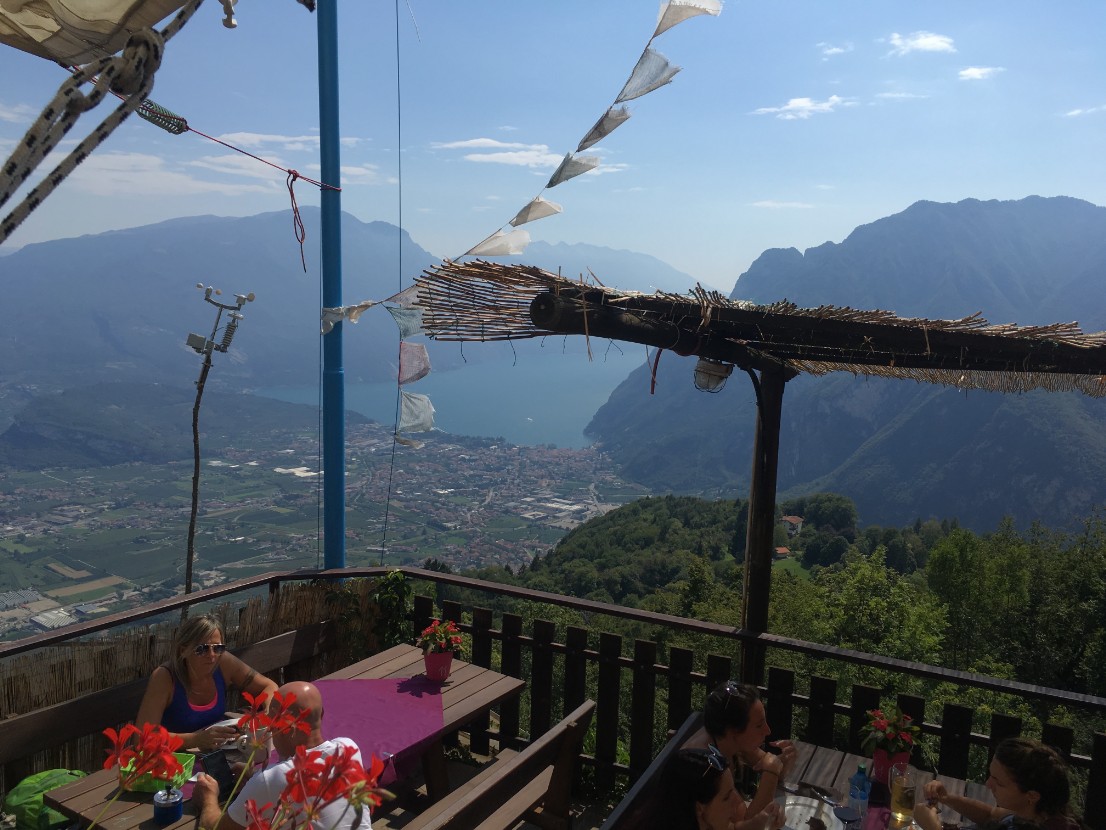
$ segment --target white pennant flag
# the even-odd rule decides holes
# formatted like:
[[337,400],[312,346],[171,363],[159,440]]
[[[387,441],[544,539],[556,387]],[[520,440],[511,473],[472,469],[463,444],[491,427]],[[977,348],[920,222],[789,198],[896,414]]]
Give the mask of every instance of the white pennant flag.
[[552,188],[561,183],[591,170],[599,166],[601,160],[596,156],[582,156],[576,157],[570,152],[565,157],[546,185],[546,189]]
[[409,308],[418,305],[418,284],[416,283],[383,301],[392,303],[405,308]]
[[671,28],[689,18],[703,14],[718,16],[722,8],[722,0],[670,0],[666,3],[662,3],[658,17],[658,24],[653,36],[654,38]]
[[521,254],[530,242],[530,234],[524,230],[516,230],[505,234],[501,229],[496,232],[469,250],[465,255],[484,256],[501,256]]
[[427,396],[400,390],[401,400],[400,420],[396,431],[419,432],[430,431],[433,427],[433,418],[435,409]]
[[631,75],[615,102],[620,103],[640,97],[670,82],[682,68],[669,63],[666,57],[651,48],[647,48],[640,58]]
[[581,141],[576,152],[582,151],[592,146],[607,136],[632,116],[627,107],[623,106],[618,108],[612,107],[601,117]]
[[513,227],[563,212],[562,206],[537,196],[531,202],[519,211],[509,224]]

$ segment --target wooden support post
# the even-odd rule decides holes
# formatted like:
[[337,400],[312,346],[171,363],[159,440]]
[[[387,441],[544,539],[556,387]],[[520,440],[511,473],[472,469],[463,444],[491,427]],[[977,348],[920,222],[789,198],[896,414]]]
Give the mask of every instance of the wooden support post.
[[[769,366],[761,369],[757,395],[758,406],[749,499],[742,609],[742,627],[748,631],[763,633],[767,631],[774,535],[778,455],[783,393],[786,381],[794,374],[781,366]],[[745,682],[762,684],[764,676],[765,650],[763,643],[747,643],[743,645],[742,677]]]

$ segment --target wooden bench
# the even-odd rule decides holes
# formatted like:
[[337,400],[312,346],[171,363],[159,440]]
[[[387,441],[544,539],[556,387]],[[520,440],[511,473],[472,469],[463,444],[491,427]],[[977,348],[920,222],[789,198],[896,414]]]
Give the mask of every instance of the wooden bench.
[[[70,740],[100,733],[104,728],[113,727],[134,719],[149,679],[144,677],[117,686],[108,688],[0,721],[0,765],[23,760],[37,752],[58,746]],[[262,674],[271,674],[329,649],[330,624],[326,622],[309,625],[235,650],[235,654]]]
[[630,828],[636,824],[635,818],[639,810],[647,806],[649,798],[659,792],[660,779],[664,769],[672,755],[685,744],[702,725],[702,712],[693,712],[669,739],[650,765],[637,780],[629,791],[607,818],[599,830],[615,830],[619,828]]
[[462,786],[428,808],[404,826],[405,830],[507,830],[524,819],[551,830],[567,830],[570,825],[569,803],[576,762],[596,704],[588,699],[560,722],[520,752],[504,751],[479,774]]

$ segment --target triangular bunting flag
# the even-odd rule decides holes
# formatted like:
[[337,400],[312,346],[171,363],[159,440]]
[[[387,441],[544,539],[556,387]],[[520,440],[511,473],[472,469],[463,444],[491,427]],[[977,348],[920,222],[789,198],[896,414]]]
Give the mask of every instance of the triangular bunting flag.
[[560,213],[564,210],[561,205],[546,200],[540,196],[535,198],[519,212],[509,223],[513,227]]
[[425,345],[401,341],[399,363],[398,382],[400,386],[420,380],[430,373],[431,369],[430,360]]
[[640,97],[670,82],[681,68],[670,64],[665,56],[648,47],[639,60],[630,78],[614,103],[620,103]]
[[600,160],[598,156],[581,156],[577,157],[570,153],[568,153],[546,185],[547,190],[569,179],[587,172],[599,166]]
[[400,339],[405,340],[410,337],[424,332],[422,324],[423,310],[418,308],[396,308],[388,307],[387,309],[394,319],[399,329]]
[[671,0],[661,7],[658,17],[658,24],[653,36],[654,38],[671,28],[689,18],[704,14],[718,16],[722,8],[722,0]]
[[612,107],[600,118],[578,145],[577,152],[582,151],[594,145],[631,117],[628,107],[623,106],[618,108]]
[[505,234],[501,229],[496,232],[469,250],[465,255],[484,256],[501,256],[521,254],[530,242],[530,234],[524,230],[516,230]]
[[417,432],[430,431],[433,427],[434,408],[427,396],[401,390],[400,420],[396,431]]
[[383,302],[389,302],[402,307],[409,308],[418,305],[418,284],[416,283],[387,299]]

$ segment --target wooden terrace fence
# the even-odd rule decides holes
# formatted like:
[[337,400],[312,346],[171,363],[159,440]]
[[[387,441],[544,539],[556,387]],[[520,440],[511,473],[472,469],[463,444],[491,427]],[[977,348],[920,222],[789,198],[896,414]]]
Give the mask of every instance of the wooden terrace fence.
[[[453,597],[471,591],[527,602],[518,612],[494,612],[475,601],[444,600],[438,613],[430,597],[416,596],[411,624],[412,638],[434,615],[456,620],[471,638],[471,661],[528,680],[523,699],[501,705],[495,731],[487,722],[473,724],[470,737],[474,751],[486,751],[494,737],[500,745],[521,748],[592,695],[597,702],[591,752],[582,759],[593,768],[601,791],[610,793],[615,782],[631,780],[647,768],[667,730],[678,726],[716,683],[738,674],[740,652],[746,643],[768,648],[769,662],[806,661],[850,666],[1003,694],[1026,701],[1035,712],[1053,708],[1080,716],[1106,717],[1106,699],[976,675],[770,635],[758,635],[720,625],[406,567],[404,574]],[[880,705],[880,689],[861,684],[841,687],[836,680],[810,672],[770,667],[762,687],[774,734],[857,752],[856,733],[866,710]],[[267,586],[270,606],[287,604],[281,585],[325,578],[380,577],[394,568],[349,568],[338,571],[273,573],[168,600],[63,630],[0,645],[0,666],[17,655],[64,644],[77,638],[137,623],[188,605],[235,597]],[[975,711],[966,705],[945,704],[939,715],[928,711],[924,696],[899,695],[897,701],[936,742],[938,771],[957,778],[967,778],[973,751],[979,755],[1022,728],[1021,719],[997,712],[990,715],[987,731],[974,732]],[[1106,734],[1080,735],[1068,727],[1047,723],[1047,712],[1040,737],[1062,750],[1086,785],[1086,822],[1096,830],[1106,830]],[[102,702],[93,710],[83,701],[93,693],[51,707],[59,743],[79,735],[95,735],[106,725]],[[288,646],[267,648],[272,660],[290,659],[279,655],[323,655],[335,646],[333,636],[322,636],[329,626],[310,626],[305,619],[283,637]],[[33,713],[0,711],[0,760],[8,783],[9,764],[30,771],[10,739],[24,732]],[[654,639],[625,639],[601,630],[600,615],[633,623]],[[588,626],[563,626],[543,617],[542,607],[570,608],[588,620]],[[658,646],[675,630],[696,636],[705,645],[694,649]],[[35,768],[52,765],[41,752]],[[287,666],[282,664],[269,668],[278,676]],[[114,716],[125,718],[134,713],[119,711]],[[109,688],[119,681],[103,678]]]

